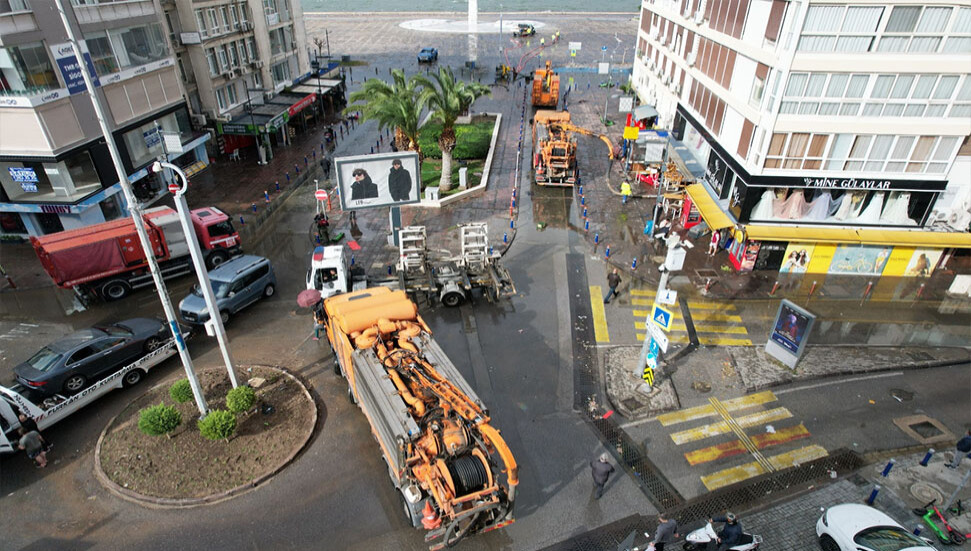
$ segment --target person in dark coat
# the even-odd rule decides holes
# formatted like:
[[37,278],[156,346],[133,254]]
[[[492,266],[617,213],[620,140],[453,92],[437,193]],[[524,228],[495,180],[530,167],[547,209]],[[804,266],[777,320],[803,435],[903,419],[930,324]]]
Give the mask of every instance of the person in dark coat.
[[971,430],[968,430],[963,438],[960,439],[956,444],[955,456],[952,462],[946,463],[946,466],[953,469],[957,469],[960,465],[963,459],[968,456],[971,451]]
[[365,169],[357,168],[353,170],[352,175],[355,181],[351,185],[351,200],[359,200],[378,197],[378,189],[377,185],[373,183]]
[[412,186],[412,180],[409,172],[402,167],[402,163],[400,159],[393,159],[388,179],[390,195],[394,201],[404,201],[409,199]]
[[742,528],[735,515],[728,511],[724,517],[714,517],[708,520],[712,523],[717,522],[726,523],[715,540],[709,541],[707,547],[708,551],[725,551],[736,545],[739,541],[743,533]]
[[596,487],[596,499],[600,499],[603,494],[604,488],[609,478],[610,474],[614,472],[614,468],[608,461],[608,454],[604,453],[598,458],[590,462],[592,472],[592,476]]
[[604,298],[604,304],[608,304],[610,300],[613,296],[619,296],[617,289],[621,281],[621,279],[616,268],[607,276],[608,291]]
[[[667,518],[666,514],[662,512],[658,516],[658,524],[655,536],[651,543],[655,551],[663,551],[666,544],[671,543],[680,535],[677,532],[678,528],[675,520]],[[644,534],[649,538],[649,534]]]

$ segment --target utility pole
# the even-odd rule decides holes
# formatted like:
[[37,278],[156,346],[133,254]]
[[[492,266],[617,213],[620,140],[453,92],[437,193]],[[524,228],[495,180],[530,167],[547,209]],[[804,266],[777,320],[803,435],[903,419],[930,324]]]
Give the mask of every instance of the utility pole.
[[329,43],[329,30],[325,28],[325,37],[326,41],[327,53],[328,58],[332,57],[331,56],[331,53]]
[[63,0],[54,0],[75,56],[80,71],[91,99],[99,125],[102,131],[124,195],[129,207],[130,212],[162,305],[167,320],[174,338],[201,416],[207,415],[208,407],[195,373],[191,358],[188,351],[157,262],[152,245],[147,234],[139,206],[133,193],[116,144],[109,128],[94,85],[93,80],[63,6]]

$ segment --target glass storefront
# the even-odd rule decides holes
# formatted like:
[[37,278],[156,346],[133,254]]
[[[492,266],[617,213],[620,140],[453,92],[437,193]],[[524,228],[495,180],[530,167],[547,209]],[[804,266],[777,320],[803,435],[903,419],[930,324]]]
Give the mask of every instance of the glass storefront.
[[180,139],[184,142],[191,138],[192,134],[191,126],[188,114],[184,107],[176,111],[163,116],[155,120],[142,125],[123,134],[123,139],[130,161],[130,170],[135,170],[149,163],[156,157],[162,154],[163,141],[156,125],[164,132],[176,132],[180,134]]
[[101,189],[102,185],[89,151],[80,151],[60,162],[54,163],[26,162],[0,162],[0,184],[8,201],[21,202],[73,203]]

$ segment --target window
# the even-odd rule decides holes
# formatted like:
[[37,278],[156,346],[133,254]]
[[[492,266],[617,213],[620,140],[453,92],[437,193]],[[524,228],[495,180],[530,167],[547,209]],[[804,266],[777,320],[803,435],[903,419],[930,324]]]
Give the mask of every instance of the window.
[[209,47],[206,51],[206,56],[211,76],[215,76],[219,74],[220,70],[218,65],[216,56],[215,49]]
[[234,50],[238,51],[242,63],[248,63],[248,57],[244,39],[234,43]]
[[60,87],[46,48],[43,43],[37,42],[18,46],[0,47],[0,90],[0,94],[23,93],[35,93]]
[[807,13],[802,35],[798,47],[799,51],[824,52],[866,52],[870,50],[875,38],[877,29],[884,11],[884,7],[811,5]]
[[247,39],[247,48],[249,53],[249,57],[253,60],[258,60],[256,45],[255,44],[255,38],[251,37]]
[[248,22],[249,18],[248,11],[248,6],[244,3],[239,5],[240,21],[243,23]]
[[953,75],[946,75],[941,77],[940,81],[933,95],[933,99],[944,100],[950,99],[958,82],[958,77]]
[[228,50],[231,64],[233,68],[239,67],[239,58],[235,42],[231,42],[226,47]]
[[[68,157],[60,162],[0,162],[0,184],[10,201],[41,201],[47,203],[74,203],[103,188],[91,157],[86,149]],[[26,178],[27,182],[15,181],[9,169],[30,169],[26,172],[32,177]]]
[[271,71],[274,83],[277,84],[288,81],[290,78],[290,68],[288,63],[285,59],[284,61],[276,64],[271,67]]
[[108,35],[104,30],[90,35],[85,35],[85,42],[88,48],[96,72],[99,76],[103,76],[111,74],[119,70],[118,64],[113,53]]
[[169,56],[168,46],[159,23],[153,23],[144,25],[109,30],[108,35],[119,69],[146,64],[152,62],[161,60]]
[[195,12],[197,24],[198,25],[200,34],[202,38],[208,38],[208,32],[204,15],[203,10],[196,10]]
[[227,52],[225,46],[218,48],[217,53],[221,72],[225,72],[229,70],[229,61]]
[[938,51],[943,41],[943,36],[953,11],[951,7],[894,6],[884,32],[888,34],[898,36],[883,36],[876,51],[887,52],[933,53]]
[[229,16],[228,7],[224,5],[219,8],[220,17],[222,25],[222,32],[226,33],[230,32],[231,26],[231,21]]
[[239,7],[235,4],[230,5],[230,13],[232,21],[232,28],[237,30],[240,28]]
[[887,32],[912,32],[916,27],[920,12],[921,7],[895,6],[892,11],[885,30]]
[[854,135],[840,134],[835,137],[825,164],[826,170],[841,171],[862,171],[874,173],[914,173],[945,174],[959,141],[957,137],[870,135]]
[[235,82],[231,82],[224,87],[217,89],[216,92],[217,103],[221,112],[224,112],[230,109],[239,103],[237,95],[237,87]]
[[821,167],[830,135],[824,134],[792,133],[794,134],[774,133],[771,140],[764,168],[778,168],[794,170],[817,170]]
[[123,134],[123,141],[131,163],[131,170],[136,170],[146,165],[154,160],[156,156],[161,155],[163,150],[163,143],[156,131],[156,121],[163,132],[169,132],[178,133],[183,142],[190,138],[192,133],[186,108],[179,110],[160,117]]
[[219,28],[219,24],[217,18],[217,13],[215,8],[209,8],[207,11],[208,28],[209,27],[213,36],[218,36],[220,33]]
[[763,96],[764,92],[765,80],[757,77],[756,78],[753,84],[751,95],[749,101],[750,105],[758,107],[761,103]]

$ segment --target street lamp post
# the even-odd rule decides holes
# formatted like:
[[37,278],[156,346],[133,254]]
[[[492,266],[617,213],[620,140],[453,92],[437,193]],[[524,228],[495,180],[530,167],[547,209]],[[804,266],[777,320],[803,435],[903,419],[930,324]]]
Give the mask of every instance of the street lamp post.
[[200,415],[204,417],[208,412],[208,407],[195,373],[191,358],[188,351],[157,262],[153,248],[146,231],[140,208],[134,195],[117,147],[106,120],[104,111],[100,104],[89,68],[83,57],[74,32],[67,17],[61,0],[55,0],[55,4],[60,16],[77,61],[78,67],[91,99],[94,110],[124,195],[151,273],[167,320],[188,378]]
[[268,164],[266,157],[266,152],[261,144],[260,135],[259,131],[255,123],[255,119],[251,102],[250,92],[255,91],[263,93],[265,89],[246,88],[247,95],[246,106],[247,112],[250,116],[251,126],[253,126],[255,139],[258,151],[258,164],[262,166]]
[[181,182],[177,190],[170,189],[173,193],[178,214],[189,248],[190,255],[192,260],[203,296],[210,314],[210,322],[214,330],[233,388],[238,386],[236,374],[228,345],[222,320],[198,241],[189,217],[189,211],[184,194],[187,190],[188,183],[185,173],[177,166],[168,162],[157,161],[151,166],[153,173],[161,173],[164,168],[175,172]]

